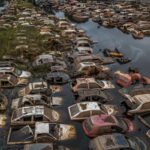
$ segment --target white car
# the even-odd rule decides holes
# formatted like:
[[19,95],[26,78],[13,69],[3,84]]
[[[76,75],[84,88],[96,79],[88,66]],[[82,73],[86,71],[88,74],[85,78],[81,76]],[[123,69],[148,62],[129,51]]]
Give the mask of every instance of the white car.
[[141,113],[150,112],[150,91],[145,89],[146,90],[142,89],[137,90],[134,92],[135,91],[127,92],[126,89],[123,89],[119,91],[126,99],[125,102],[129,108],[128,113],[130,115],[137,114]]
[[72,84],[72,88],[73,92],[76,92],[83,89],[83,90],[86,89],[99,89],[103,90],[108,89],[112,89],[116,87],[110,82],[112,81],[98,80],[94,79],[96,78],[77,78]]
[[71,120],[83,120],[91,116],[96,115],[103,114],[107,114],[114,115],[118,113],[118,111],[114,105],[103,105],[97,102],[80,102],[68,107],[68,109],[69,115]]
[[21,70],[14,67],[0,67],[0,74],[8,74],[16,76],[14,77],[25,78],[30,78],[31,77],[31,73],[27,71]]

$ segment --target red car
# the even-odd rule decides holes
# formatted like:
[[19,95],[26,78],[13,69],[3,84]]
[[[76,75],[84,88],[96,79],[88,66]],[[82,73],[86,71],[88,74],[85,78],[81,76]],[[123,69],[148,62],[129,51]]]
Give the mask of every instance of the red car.
[[124,132],[129,132],[133,131],[134,127],[132,122],[129,120],[125,118],[117,117],[112,115],[102,114],[103,115],[98,115],[92,116],[87,119],[83,122],[83,126],[84,132],[85,132],[87,136],[91,137],[95,137],[99,135],[105,134],[106,133],[119,132],[123,133]]

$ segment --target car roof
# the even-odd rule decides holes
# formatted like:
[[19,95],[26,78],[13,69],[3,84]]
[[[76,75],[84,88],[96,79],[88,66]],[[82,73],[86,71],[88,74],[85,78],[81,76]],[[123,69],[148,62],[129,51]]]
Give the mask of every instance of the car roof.
[[123,134],[115,133],[113,134],[111,134],[99,136],[96,138],[99,143],[104,150],[109,150],[123,148],[128,148],[129,146],[129,144],[127,140]]
[[96,78],[77,78],[76,80],[79,84],[82,83],[88,83],[93,82],[91,83],[95,82],[94,83],[96,82],[95,79]]
[[80,108],[81,111],[85,111],[96,110],[100,110],[100,107],[98,103],[96,102],[83,102],[75,104]]
[[150,102],[150,94],[143,94],[141,95],[137,95],[133,96],[134,100],[134,102],[138,104],[142,104]]

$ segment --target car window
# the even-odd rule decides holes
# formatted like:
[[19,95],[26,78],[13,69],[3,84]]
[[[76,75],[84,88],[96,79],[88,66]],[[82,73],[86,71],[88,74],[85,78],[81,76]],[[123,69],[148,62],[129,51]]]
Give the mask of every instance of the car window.
[[87,112],[82,112],[77,116],[80,117],[89,117],[90,115],[90,111],[85,111]]
[[142,109],[150,109],[150,103],[146,103],[142,105]]
[[100,88],[98,84],[94,83],[91,83],[89,84],[90,88]]
[[77,87],[80,88],[88,88],[87,84],[81,84]]
[[1,81],[1,86],[11,86],[11,84],[7,81]]
[[97,115],[102,113],[102,112],[94,110],[92,111],[92,115]]

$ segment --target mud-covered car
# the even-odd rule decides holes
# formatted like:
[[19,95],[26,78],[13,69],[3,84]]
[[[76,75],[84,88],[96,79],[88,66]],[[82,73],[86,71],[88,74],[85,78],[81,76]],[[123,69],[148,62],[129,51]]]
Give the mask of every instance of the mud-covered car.
[[45,95],[41,94],[30,94],[26,95],[22,97],[17,98],[12,100],[12,103],[11,108],[13,109],[17,109],[21,107],[28,106],[30,106],[43,105],[48,107],[60,105],[63,103],[63,98],[61,97],[51,96],[49,97]]
[[59,121],[60,117],[60,114],[56,111],[47,107],[43,106],[28,106],[26,107],[22,107],[17,109],[13,111],[11,119],[11,125],[26,125],[33,124],[38,121],[45,122],[54,122]]
[[21,70],[17,68],[13,67],[0,67],[0,74],[9,74],[14,76],[18,78],[30,78],[31,77],[31,73],[27,71]]
[[33,127],[28,125],[24,126],[12,126],[9,131],[9,133],[7,139],[7,144],[22,144],[39,143],[48,143],[60,141],[65,141],[73,139],[77,138],[76,137],[76,130],[74,125],[67,124],[51,123],[46,123],[36,122],[35,126]]
[[69,115],[71,120],[83,120],[91,116],[100,114],[104,114],[115,115],[119,114],[119,110],[116,106],[107,104],[101,104],[97,102],[80,102],[82,103],[77,103],[70,106],[68,108]]
[[51,90],[48,85],[47,82],[42,82],[44,81],[40,82],[34,82],[30,83],[25,87],[18,92],[19,97],[20,96],[24,96],[28,94],[34,94],[41,93],[47,95],[51,94]]
[[70,78],[68,74],[64,72],[59,72],[61,71],[57,72],[59,71],[55,72],[51,72],[46,75],[45,79],[48,83],[55,84],[64,84],[69,82],[70,80]]
[[9,74],[5,75],[0,75],[0,87],[3,88],[14,88],[12,87],[27,85],[28,83],[28,79],[26,79],[16,78],[15,76],[11,75],[7,75]]
[[118,150],[118,149],[121,150],[148,150],[148,147],[147,146],[142,139],[141,139],[137,137],[127,137],[122,134],[118,133],[114,133],[112,134],[112,133],[110,134],[99,136],[91,140],[89,144],[89,149],[92,150],[115,150],[113,149]]
[[100,89],[87,89],[83,90],[80,90],[76,93],[74,95],[77,102],[88,101],[96,101],[102,103],[106,103],[104,102],[110,101],[112,100],[111,96],[107,94],[103,91]]
[[127,99],[123,102],[127,105],[128,111],[127,113],[130,115],[139,114],[141,113],[150,112],[150,89],[148,88],[144,88],[130,89],[132,90],[128,89],[122,88],[124,89],[119,90],[119,92]]
[[110,82],[112,81],[101,80],[97,80],[94,78],[78,78],[74,81],[73,81],[71,86],[73,91],[74,92],[78,92],[79,90],[90,89],[99,89],[103,90],[108,89],[112,89],[116,87]]

